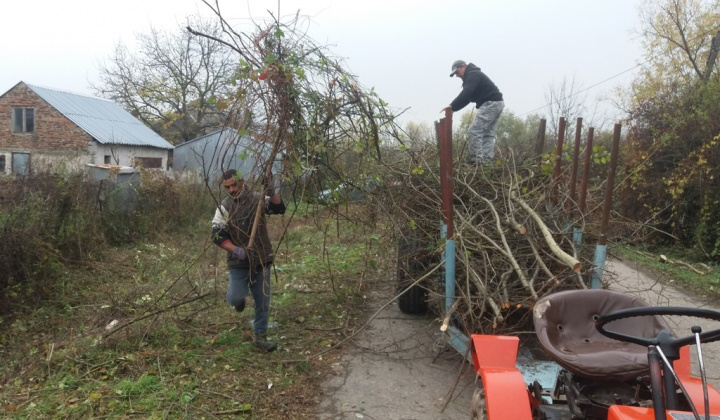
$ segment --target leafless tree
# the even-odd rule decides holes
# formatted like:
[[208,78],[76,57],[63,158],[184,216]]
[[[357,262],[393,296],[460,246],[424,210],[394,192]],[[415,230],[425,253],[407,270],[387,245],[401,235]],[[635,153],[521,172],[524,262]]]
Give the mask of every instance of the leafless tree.
[[[152,28],[149,34],[137,34],[137,53],[133,53],[126,45],[119,42],[112,57],[100,67],[101,82],[92,87],[98,95],[118,102],[135,116],[171,142],[180,143],[193,139],[223,125],[226,116],[227,98],[237,63],[225,47],[213,39],[193,36],[184,29],[179,29],[177,33],[166,33]],[[196,19],[188,22],[206,33],[217,35],[222,31],[218,24]]]

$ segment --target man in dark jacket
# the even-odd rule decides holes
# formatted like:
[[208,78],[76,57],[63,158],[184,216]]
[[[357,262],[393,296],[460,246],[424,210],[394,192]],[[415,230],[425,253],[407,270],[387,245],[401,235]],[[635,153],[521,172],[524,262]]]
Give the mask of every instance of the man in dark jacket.
[[471,63],[467,64],[462,60],[457,60],[452,65],[452,72],[449,77],[457,76],[463,80],[462,91],[445,110],[450,109],[455,113],[471,102],[476,103],[477,113],[468,129],[468,139],[469,159],[470,163],[486,163],[491,162],[494,156],[495,132],[498,120],[504,107],[503,97],[498,88],[487,75],[482,72],[480,68]]
[[[212,238],[215,244],[227,251],[227,260],[229,271],[229,284],[226,301],[239,312],[244,311],[246,295],[251,292],[255,303],[254,336],[254,345],[263,350],[270,352],[276,349],[277,345],[266,338],[269,318],[271,265],[275,257],[266,224],[266,214],[284,214],[286,208],[281,196],[273,191],[269,192],[270,196],[261,196],[245,188],[244,179],[235,169],[224,171],[221,182],[229,194],[216,210],[212,223]],[[258,220],[255,235],[250,243],[259,204],[264,211]]]

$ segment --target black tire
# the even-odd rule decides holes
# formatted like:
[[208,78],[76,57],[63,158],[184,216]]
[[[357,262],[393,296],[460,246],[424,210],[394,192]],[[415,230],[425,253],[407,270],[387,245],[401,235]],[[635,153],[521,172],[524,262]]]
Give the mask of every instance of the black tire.
[[484,389],[482,383],[478,383],[477,387],[475,388],[471,402],[471,411],[470,420],[486,420],[488,419],[486,402],[485,397]]
[[414,231],[402,233],[398,240],[397,286],[397,293],[402,293],[398,298],[398,304],[399,308],[403,313],[410,314],[424,314],[428,312],[428,290],[425,282],[414,284],[419,277],[425,272],[428,261],[430,257],[429,253],[425,251],[422,242],[418,238],[418,234]]

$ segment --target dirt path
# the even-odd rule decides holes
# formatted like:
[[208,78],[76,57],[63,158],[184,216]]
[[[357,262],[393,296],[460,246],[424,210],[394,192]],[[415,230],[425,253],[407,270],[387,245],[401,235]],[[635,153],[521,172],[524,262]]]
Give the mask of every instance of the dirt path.
[[[608,267],[608,271],[614,273],[618,278],[609,285],[611,289],[627,292],[641,298],[652,305],[661,306],[673,306],[703,308],[720,311],[720,302],[716,299],[712,299],[689,292],[684,291],[672,286],[667,280],[640,271],[635,264],[612,261]],[[720,341],[702,346],[703,357],[709,382],[718,389],[720,389]],[[672,317],[667,319],[678,337],[690,335],[690,328],[695,325],[699,325],[704,331],[720,328],[720,323],[701,319]],[[691,354],[693,367],[693,374],[698,375],[696,352],[695,347],[691,346]]]
[[[445,344],[439,333],[439,325],[430,318],[405,315],[398,310],[396,304],[390,304],[353,342],[353,346],[336,366],[334,375],[326,381],[319,416],[320,420],[368,419],[380,420],[465,420],[469,418],[470,401],[475,385],[474,372],[457,352]],[[720,310],[718,302],[684,292],[662,283],[661,279],[642,273],[633,266],[614,260],[608,267],[608,274],[615,274],[610,288],[633,294],[654,305],[701,307]],[[707,371],[712,385],[720,386],[720,342],[702,347]],[[678,335],[686,335],[698,321],[694,319],[670,320]],[[390,294],[390,290],[378,292],[373,300],[380,308]],[[703,329],[720,327],[716,322],[699,322]],[[449,393],[453,393],[446,409],[442,410]],[[694,354],[693,363],[697,365]]]
[[[440,334],[439,326],[431,317],[406,315],[400,311],[394,302],[381,312],[354,340],[351,348],[335,368],[335,374],[324,383],[324,395],[318,419],[323,420],[363,419],[381,420],[465,420],[469,418],[470,399],[474,388],[474,371],[453,348],[446,345]],[[387,301],[391,290],[380,291],[372,300],[380,307]],[[443,411],[443,407],[454,386],[454,391],[447,406]]]

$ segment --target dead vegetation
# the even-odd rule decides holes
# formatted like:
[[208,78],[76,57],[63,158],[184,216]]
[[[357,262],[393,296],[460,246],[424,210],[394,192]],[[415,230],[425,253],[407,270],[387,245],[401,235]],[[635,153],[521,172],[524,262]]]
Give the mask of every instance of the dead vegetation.
[[[523,330],[528,310],[543,295],[566,289],[587,287],[589,279],[595,243],[597,233],[591,219],[581,219],[563,194],[563,187],[553,196],[553,178],[544,171],[537,159],[518,161],[511,155],[498,157],[494,163],[481,167],[466,165],[458,157],[454,163],[454,237],[456,245],[456,292],[458,299],[451,309],[468,333]],[[385,167],[384,190],[373,195],[378,199],[376,204],[392,214],[397,234],[413,244],[408,258],[421,264],[408,269],[415,280],[421,278],[440,264],[445,242],[440,236],[441,214],[441,199],[436,152],[432,147],[408,151],[407,157]],[[445,296],[444,279],[441,274],[434,273],[424,283],[429,289],[430,299],[440,307],[444,305]],[[577,244],[573,242],[573,227],[585,228],[585,242]]]

